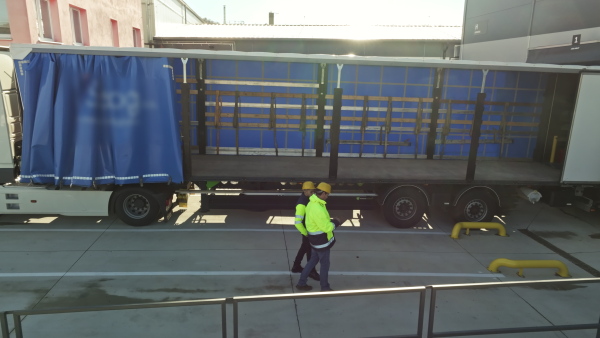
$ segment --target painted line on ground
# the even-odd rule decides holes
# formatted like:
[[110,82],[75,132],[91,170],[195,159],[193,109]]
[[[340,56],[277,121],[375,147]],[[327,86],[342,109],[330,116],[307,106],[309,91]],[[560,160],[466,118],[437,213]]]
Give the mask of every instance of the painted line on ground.
[[[281,232],[298,233],[298,231],[294,229],[213,229],[16,229],[0,229],[0,232],[96,232],[119,233],[141,233],[164,232],[245,232]],[[346,233],[350,234],[354,233],[365,234],[404,234],[427,235],[445,235],[449,236],[450,234],[445,232],[431,231],[427,230],[421,231],[406,231],[400,230],[394,231],[384,230],[380,231],[374,230],[355,230],[343,229],[341,230],[335,230],[336,233]]]
[[[55,277],[109,277],[150,276],[267,276],[300,275],[298,274],[293,274],[288,271],[156,271],[152,272],[68,272],[64,273],[58,272],[16,273],[0,273],[0,278]],[[328,275],[343,276],[362,276],[405,277],[460,277],[483,278],[493,278],[504,277],[504,275],[499,273],[494,274],[490,273],[439,273],[417,272],[360,272],[330,271]]]

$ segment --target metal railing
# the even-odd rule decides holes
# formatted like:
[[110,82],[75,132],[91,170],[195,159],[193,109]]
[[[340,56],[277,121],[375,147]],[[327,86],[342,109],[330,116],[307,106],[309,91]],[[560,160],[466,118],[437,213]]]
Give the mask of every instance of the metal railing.
[[0,317],[2,334],[2,338],[9,338],[8,322],[7,315],[12,315],[14,322],[15,338],[23,338],[23,331],[21,323],[21,317],[31,315],[56,314],[87,312],[142,309],[156,308],[183,307],[209,305],[221,305],[222,338],[227,338],[227,331],[226,326],[227,322],[226,315],[226,298],[216,298],[214,299],[163,302],[158,302],[138,304],[130,304],[106,306],[98,306],[80,307],[52,309],[34,310],[24,310],[3,312]]
[[573,330],[596,329],[596,338],[600,338],[600,317],[598,323],[594,323],[567,325],[524,327],[502,328],[496,329],[451,331],[441,332],[433,332],[435,316],[437,293],[444,290],[473,289],[497,288],[502,287],[520,287],[544,284],[546,285],[561,284],[600,283],[600,278],[584,278],[580,279],[560,280],[548,280],[525,282],[520,281],[514,282],[477,283],[465,284],[439,285],[427,286],[431,291],[429,313],[427,334],[426,338],[449,337],[483,335],[514,333],[545,332]]
[[[596,338],[600,338],[600,320],[596,323],[588,323],[568,325],[521,327],[434,332],[435,315],[437,296],[440,291],[467,289],[478,289],[508,287],[521,287],[545,285],[595,283],[600,283],[600,278],[581,278],[583,279],[554,280],[482,283],[438,285],[376,289],[322,292],[251,296],[184,301],[164,302],[107,306],[97,306],[54,309],[9,311],[0,313],[0,327],[3,338],[9,338],[8,315],[12,315],[14,320],[15,338],[23,338],[23,330],[21,324],[22,316],[31,315],[54,314],[119,310],[210,305],[221,305],[222,338],[227,338],[227,327],[226,304],[233,303],[233,330],[235,338],[239,338],[239,303],[316,298],[325,298],[404,293],[419,293],[419,301],[418,320],[415,334],[393,337],[424,337],[430,338],[517,333],[542,332],[596,329]],[[424,336],[426,295],[428,290],[430,294],[429,310],[426,331]]]
[[407,335],[402,337],[411,338],[418,338],[422,337],[426,291],[427,287],[422,286],[418,287],[409,287],[391,288],[377,289],[359,290],[343,291],[321,292],[302,293],[258,296],[233,297],[233,324],[234,338],[239,338],[238,329],[239,329],[238,316],[238,304],[245,302],[271,301],[278,300],[300,299],[317,298],[326,298],[350,296],[371,295],[391,294],[402,293],[420,293],[419,304],[417,331],[416,335]]

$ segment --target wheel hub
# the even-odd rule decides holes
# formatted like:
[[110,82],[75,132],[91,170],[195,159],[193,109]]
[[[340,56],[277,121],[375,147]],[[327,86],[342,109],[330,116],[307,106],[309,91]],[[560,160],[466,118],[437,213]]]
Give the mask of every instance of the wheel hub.
[[485,203],[481,200],[477,199],[478,200],[473,200],[468,203],[465,207],[465,213],[468,217],[469,218],[473,220],[478,221],[484,218],[487,213],[487,207]]
[[394,205],[394,212],[397,217],[401,219],[407,219],[411,217],[415,214],[416,210],[415,203],[412,199],[406,198],[399,198]]
[[139,219],[145,217],[148,213],[150,209],[150,203],[144,196],[137,194],[126,197],[124,204],[124,210],[127,215],[132,218]]

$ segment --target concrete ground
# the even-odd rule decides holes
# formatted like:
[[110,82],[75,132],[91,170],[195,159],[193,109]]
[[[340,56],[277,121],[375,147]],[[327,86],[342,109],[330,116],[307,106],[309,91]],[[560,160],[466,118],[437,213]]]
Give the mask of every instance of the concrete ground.
[[[198,198],[192,198],[189,210],[178,210],[170,220],[141,228],[129,227],[113,217],[0,216],[0,311],[139,303],[294,293],[299,275],[289,272],[301,240],[293,225],[293,209],[259,212],[236,210],[213,210],[205,214],[198,213]],[[390,227],[376,210],[332,211],[331,215],[349,219],[336,234],[337,242],[331,253],[330,283],[334,290],[348,290],[446,284],[549,280],[563,280],[554,275],[555,269],[525,269],[524,279],[516,275],[517,269],[501,268],[499,273],[491,273],[486,269],[495,258],[536,260],[555,259],[564,262],[573,278],[589,278],[600,269],[600,216],[573,209],[551,208],[543,204],[531,205],[523,203],[496,220],[505,225],[509,237],[496,236],[494,231],[474,231],[457,239],[449,238],[454,224],[444,212],[434,212],[411,230]],[[415,334],[417,329],[418,295],[404,294],[363,296],[242,303],[239,309],[239,337],[373,337]],[[592,323],[600,318],[600,283],[444,291],[438,293],[434,330],[439,331]],[[25,316],[23,323],[24,337],[221,337],[220,307],[209,306]],[[595,337],[595,332],[588,330],[496,336],[503,337]],[[570,260],[524,234],[524,228],[575,258]],[[228,337],[233,337],[232,304],[227,304]],[[9,318],[10,336],[14,337],[12,318]],[[318,282],[309,279],[309,284],[319,289]]]

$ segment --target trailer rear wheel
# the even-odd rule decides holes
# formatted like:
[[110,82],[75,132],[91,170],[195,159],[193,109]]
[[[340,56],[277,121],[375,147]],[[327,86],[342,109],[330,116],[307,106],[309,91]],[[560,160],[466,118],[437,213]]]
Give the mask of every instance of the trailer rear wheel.
[[402,188],[397,190],[387,197],[383,205],[383,214],[388,223],[395,227],[402,228],[408,228],[418,223],[422,218],[426,210],[426,202],[422,193],[414,189],[405,189]]
[[486,191],[482,190],[474,190],[466,193],[460,198],[454,209],[454,215],[455,221],[460,222],[464,221],[467,222],[488,222],[492,220],[498,209],[498,204],[494,198]]
[[129,225],[136,226],[145,226],[152,223],[158,219],[159,209],[159,204],[155,197],[147,190],[140,188],[129,188],[120,192],[115,201],[115,211],[120,220]]

